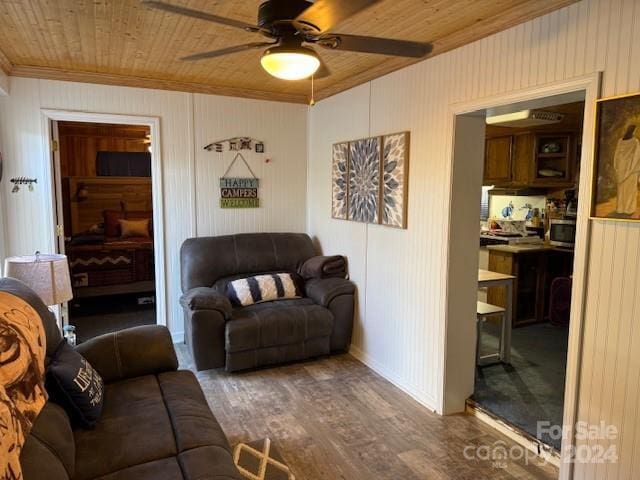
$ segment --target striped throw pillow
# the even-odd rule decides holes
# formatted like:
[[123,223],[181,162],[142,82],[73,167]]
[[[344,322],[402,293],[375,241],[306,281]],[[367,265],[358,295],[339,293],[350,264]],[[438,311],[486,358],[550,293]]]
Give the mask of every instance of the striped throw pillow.
[[290,298],[300,298],[300,293],[293,277],[290,273],[276,273],[272,274],[265,274],[234,280],[228,284],[228,294],[232,302],[237,305],[246,306],[257,303]]

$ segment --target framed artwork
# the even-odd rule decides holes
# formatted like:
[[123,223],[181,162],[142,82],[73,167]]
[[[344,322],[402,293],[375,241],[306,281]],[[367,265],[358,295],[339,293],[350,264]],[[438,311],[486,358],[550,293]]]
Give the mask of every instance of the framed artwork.
[[338,143],[333,145],[332,158],[332,201],[331,214],[332,218],[341,219],[348,219],[348,178],[349,156],[349,142],[343,143]]
[[591,216],[597,218],[640,221],[640,93],[636,94],[602,99],[597,102],[596,111],[596,128],[594,160],[594,187]]
[[382,178],[380,192],[380,203],[381,207],[380,220],[381,224],[398,228],[407,228],[408,165],[409,155],[409,131],[382,136]]
[[348,219],[368,223],[379,223],[379,200],[381,153],[381,137],[373,137],[350,142],[349,148]]

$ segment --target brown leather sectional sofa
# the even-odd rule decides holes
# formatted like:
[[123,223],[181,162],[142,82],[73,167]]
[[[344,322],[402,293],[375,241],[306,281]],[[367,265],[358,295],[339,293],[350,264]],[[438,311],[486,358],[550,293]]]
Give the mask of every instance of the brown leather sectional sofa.
[[185,340],[198,370],[225,367],[227,372],[304,359],[348,350],[351,340],[354,311],[354,285],[344,278],[320,276],[303,280],[303,298],[272,301],[244,307],[233,307],[226,295],[227,284],[232,280],[256,274],[285,272],[298,273],[306,261],[318,255],[309,236],[305,234],[287,233],[258,233],[211,237],[192,238],[185,241],[181,250],[181,283],[183,294],[181,301],[185,315]]
[[[178,362],[168,330],[161,326],[144,326],[98,337],[80,345],[77,349],[101,375],[106,384],[102,416],[93,430],[73,429],[65,410],[49,400],[36,419],[23,447],[20,459],[24,480],[182,480],[197,479],[242,480],[233,463],[227,439],[209,407],[193,372],[177,370]],[[0,289],[22,298],[36,310],[42,319],[47,339],[47,358],[53,353],[62,339],[52,314],[33,291],[15,279],[0,279]]]

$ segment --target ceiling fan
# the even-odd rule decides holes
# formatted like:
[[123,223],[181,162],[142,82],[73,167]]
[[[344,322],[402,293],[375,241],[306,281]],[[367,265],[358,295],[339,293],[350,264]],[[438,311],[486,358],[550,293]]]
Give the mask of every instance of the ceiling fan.
[[321,77],[328,76],[329,72],[314,49],[308,46],[313,44],[332,50],[348,51],[416,58],[423,58],[432,51],[432,44],[392,39],[336,33],[330,31],[333,27],[351,16],[380,1],[381,0],[317,0],[313,2],[305,0],[266,0],[259,7],[256,25],[160,1],[143,0],[143,4],[151,8],[241,29],[267,37],[271,41],[250,43],[192,55],[181,58],[187,61],[207,59],[250,50],[266,48],[261,59],[261,64],[268,73],[278,78],[288,80],[298,80],[312,76]]

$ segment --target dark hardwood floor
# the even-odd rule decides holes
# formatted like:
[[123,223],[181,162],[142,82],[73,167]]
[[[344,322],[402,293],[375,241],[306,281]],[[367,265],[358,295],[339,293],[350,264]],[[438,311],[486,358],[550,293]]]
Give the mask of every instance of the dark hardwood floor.
[[[469,415],[457,415],[443,417],[431,412],[351,356],[342,355],[313,361],[242,373],[229,374],[222,370],[198,371],[197,375],[210,405],[232,444],[270,437],[299,480],[428,480],[557,479],[557,469],[551,465],[539,466],[537,459],[532,458],[527,466],[524,461],[507,461],[496,466],[491,460],[466,459],[464,453],[481,446],[492,448],[497,441],[510,448],[514,443]],[[182,369],[192,367],[186,347],[180,345],[178,351]]]

